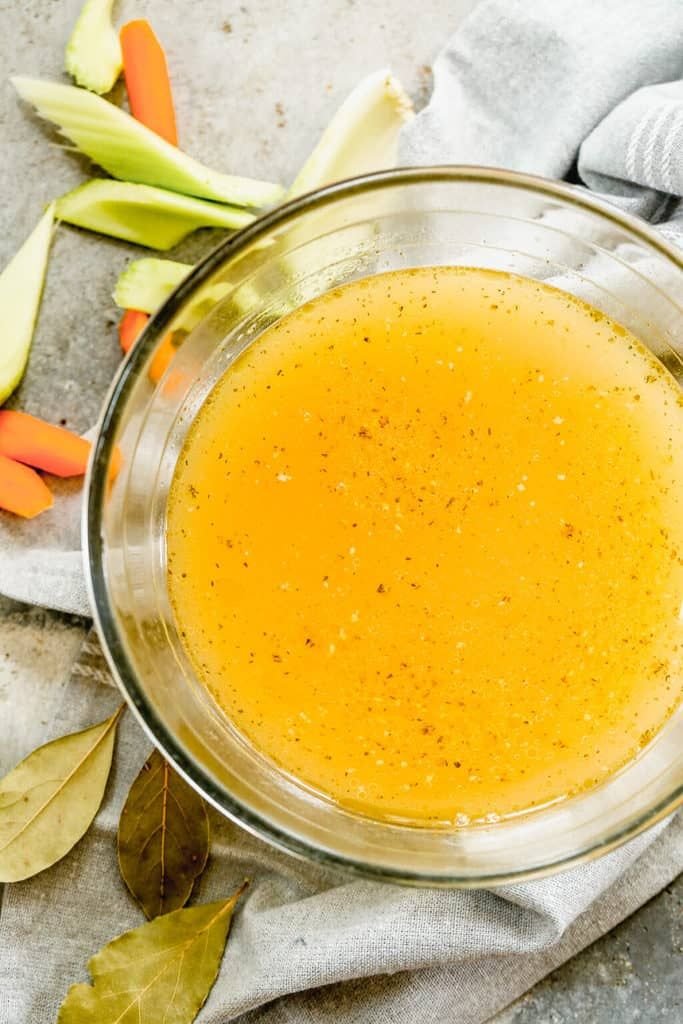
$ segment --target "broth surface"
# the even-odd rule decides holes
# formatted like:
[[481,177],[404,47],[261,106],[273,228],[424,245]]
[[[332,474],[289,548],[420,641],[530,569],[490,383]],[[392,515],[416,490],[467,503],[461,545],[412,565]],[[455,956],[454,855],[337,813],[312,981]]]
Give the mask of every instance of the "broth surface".
[[661,726],[680,698],[683,630],[683,404],[677,383],[628,331],[564,292],[522,277],[468,268],[427,268],[382,274],[334,290],[268,328],[219,381],[189,431],[172,485],[167,516],[168,583],[178,629],[198,676],[238,729],[271,760],[336,801],[375,817],[394,816],[425,824],[509,815],[589,788],[630,760]]

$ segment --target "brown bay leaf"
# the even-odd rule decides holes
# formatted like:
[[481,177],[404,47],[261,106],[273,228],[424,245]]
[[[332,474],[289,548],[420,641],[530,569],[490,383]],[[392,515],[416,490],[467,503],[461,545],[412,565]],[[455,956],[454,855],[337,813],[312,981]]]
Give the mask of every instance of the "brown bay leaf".
[[217,977],[236,903],[246,887],[246,883],[228,900],[178,910],[158,917],[116,938],[105,946],[87,963],[93,984],[83,983],[72,985],[59,1011],[57,1024],[191,1024],[205,1001]]
[[26,879],[49,867],[66,855],[87,830],[100,806],[111,767],[116,727],[123,705],[112,716],[95,726],[54,740],[33,751],[0,781],[0,882],[12,882]]
[[204,801],[172,768],[156,749],[150,756],[132,785],[121,815],[118,832],[118,857],[121,874],[130,891],[149,919],[183,907],[190,895],[195,881],[205,867],[209,849],[209,821]]

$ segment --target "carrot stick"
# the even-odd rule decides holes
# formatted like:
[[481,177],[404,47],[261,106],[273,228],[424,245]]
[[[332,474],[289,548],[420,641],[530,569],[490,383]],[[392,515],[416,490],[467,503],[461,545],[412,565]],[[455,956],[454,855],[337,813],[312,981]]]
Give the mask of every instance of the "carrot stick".
[[52,494],[41,477],[31,468],[0,454],[0,507],[25,518],[32,518],[53,505]]
[[141,311],[132,309],[128,309],[124,313],[119,323],[119,339],[122,350],[127,353],[137,339],[149,319],[149,315]]
[[150,364],[148,371],[148,377],[152,383],[158,383],[165,372],[176,353],[177,349],[172,340],[173,335],[171,331],[162,340]]
[[123,58],[123,68],[131,113],[139,121],[173,145],[177,145],[177,134],[173,102],[165,54],[149,23],[144,18],[126,23],[119,32]]
[[0,455],[62,477],[82,475],[85,471],[91,446],[90,442],[63,428],[50,424],[23,412],[0,410]]
[[119,446],[117,444],[112,451],[108,474],[108,484],[112,485],[117,478],[123,464],[123,457]]

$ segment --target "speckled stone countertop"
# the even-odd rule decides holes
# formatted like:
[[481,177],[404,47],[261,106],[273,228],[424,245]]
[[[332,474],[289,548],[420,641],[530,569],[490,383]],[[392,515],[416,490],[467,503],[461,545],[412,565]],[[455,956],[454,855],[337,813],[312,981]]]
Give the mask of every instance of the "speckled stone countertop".
[[[418,18],[409,0],[300,0],[294,5],[275,0],[204,0],[199,6],[181,0],[120,0],[121,17],[150,17],[167,47],[182,142],[195,156],[236,172],[285,181],[291,179],[339,102],[364,73],[390,64],[419,104],[429,94],[431,59],[476,0],[420,0]],[[65,229],[57,237],[30,367],[15,403],[22,408],[82,431],[92,424],[120,356],[111,293],[117,275],[131,255],[131,246]],[[554,973],[497,1018],[498,1024],[631,1024],[656,1024],[683,1020],[683,884],[680,879],[628,920]],[[41,741],[45,723],[41,719],[42,695],[63,685],[88,627],[84,620],[0,600],[0,774]],[[0,262],[2,266],[34,225],[45,202],[81,181],[84,165],[77,156],[59,151],[56,137],[20,107],[6,80],[0,91],[0,121],[3,145],[3,203],[0,212]],[[6,75],[17,73],[56,76],[61,72],[63,48],[82,0],[0,2],[0,65]],[[191,261],[213,244],[211,234],[203,231],[179,248],[174,256]]]

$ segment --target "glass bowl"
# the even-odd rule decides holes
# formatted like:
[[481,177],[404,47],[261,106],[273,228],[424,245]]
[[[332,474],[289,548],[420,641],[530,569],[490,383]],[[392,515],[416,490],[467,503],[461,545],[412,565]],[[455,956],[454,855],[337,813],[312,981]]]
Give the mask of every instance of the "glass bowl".
[[98,630],[113,674],[143,727],[172,763],[218,810],[281,850],[393,882],[457,886],[483,886],[542,875],[606,852],[670,813],[683,795],[683,713],[681,709],[631,763],[597,787],[565,801],[492,823],[445,829],[386,823],[343,809],[278,768],[241,738],[196,678],[179,639],[170,608],[165,576],[165,513],[169,485],[183,440],[193,416],[221,374],[264,328],[295,307],[344,282],[394,269],[427,265],[469,265],[511,271],[554,284],[586,300],[634,331],[681,384],[683,380],[682,256],[645,225],[578,189],[519,174],[469,167],[396,170],[347,181],[307,195],[265,215],[223,243],[192,271],[156,314],[122,366],[107,400],[89,474],[85,526],[90,593]]

